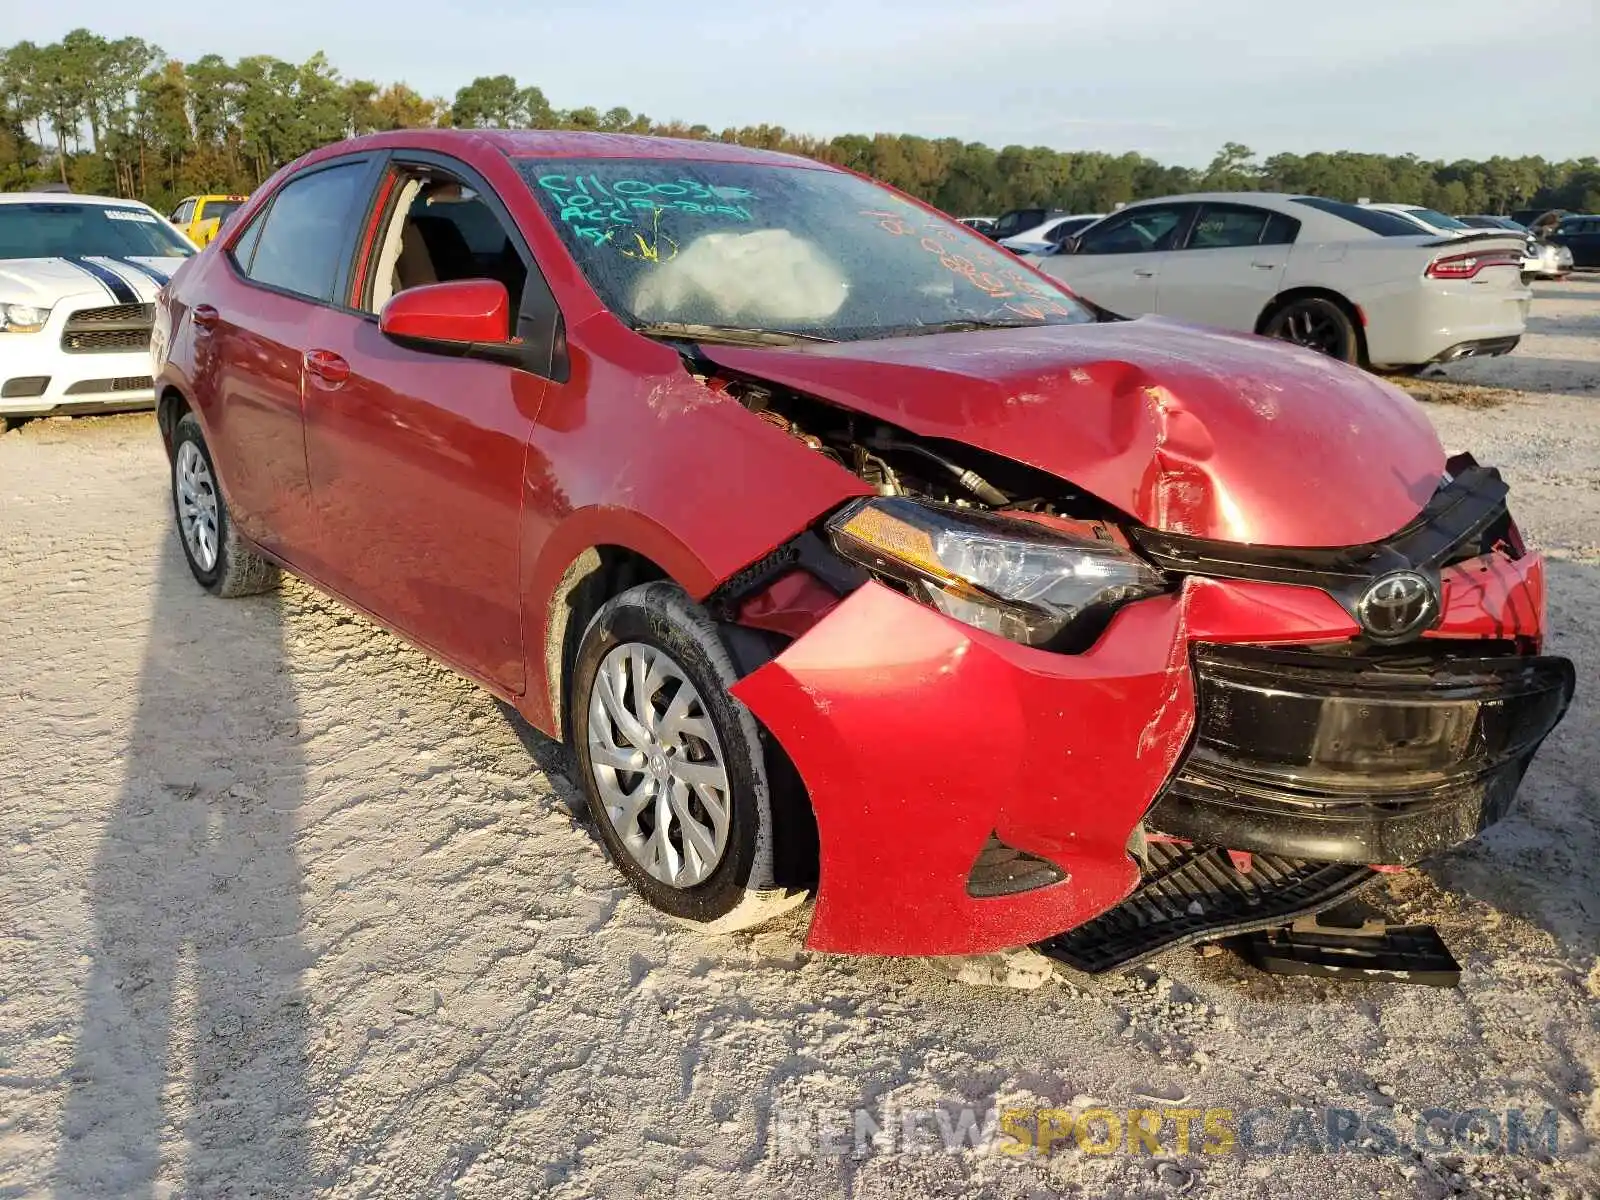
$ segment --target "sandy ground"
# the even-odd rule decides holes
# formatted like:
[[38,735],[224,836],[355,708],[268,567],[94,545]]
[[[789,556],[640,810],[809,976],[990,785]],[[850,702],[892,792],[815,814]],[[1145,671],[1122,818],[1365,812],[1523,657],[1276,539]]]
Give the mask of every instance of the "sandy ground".
[[[1518,812],[1475,844],[1389,884],[1388,911],[1438,923],[1465,968],[1460,990],[1334,984],[1258,975],[1226,953],[1172,952],[1127,977],[1051,980],[1032,990],[961,983],[937,962],[827,958],[802,951],[803,916],[758,935],[708,939],[667,923],[622,888],[581,818],[557,748],[521,726],[489,697],[296,582],[275,596],[220,603],[191,583],[170,527],[164,463],[149,416],[34,424],[0,441],[0,1196],[756,1197],[1133,1196],[1600,1195],[1600,866],[1600,747],[1596,719],[1600,607],[1600,281],[1541,287],[1531,334],[1513,358],[1452,368],[1457,404],[1428,406],[1447,443],[1505,468],[1523,524],[1552,553],[1553,648],[1578,660],[1580,699],[1527,778]],[[1293,1107],[1390,1111],[1403,1139],[1427,1107],[1558,1110],[1558,1154],[1324,1154],[1178,1153],[1169,1132],[1164,1155],[802,1154],[775,1123],[810,1110],[1065,1106],[1269,1108],[1270,1142]],[[1466,406],[1496,387],[1512,393],[1500,407]]]

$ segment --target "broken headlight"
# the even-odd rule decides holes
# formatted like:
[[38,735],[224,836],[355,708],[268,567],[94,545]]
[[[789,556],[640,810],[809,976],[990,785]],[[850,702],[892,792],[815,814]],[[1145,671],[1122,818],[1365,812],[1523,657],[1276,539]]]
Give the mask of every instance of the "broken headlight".
[[1161,573],[1115,542],[1072,537],[1031,521],[1014,519],[978,510],[930,505],[899,498],[876,498],[858,502],[837,514],[827,526],[837,552],[876,574],[904,584],[918,599],[969,625],[1027,645],[1062,647],[1068,627],[1080,622],[1092,638],[1115,606],[1165,590]]

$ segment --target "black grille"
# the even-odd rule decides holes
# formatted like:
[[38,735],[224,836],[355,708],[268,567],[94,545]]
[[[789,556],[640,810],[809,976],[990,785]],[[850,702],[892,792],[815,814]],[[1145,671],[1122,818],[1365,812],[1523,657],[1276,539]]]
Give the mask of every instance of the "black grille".
[[72,313],[66,322],[61,341],[62,350],[69,353],[127,352],[149,349],[154,312],[153,305],[135,305],[102,306]]
[[1142,883],[1125,901],[1088,923],[1038,944],[1038,950],[1088,974],[1129,968],[1165,949],[1281,925],[1333,906],[1376,878],[1378,873],[1364,866],[1315,862],[1262,854],[1253,855],[1249,872],[1237,869],[1225,849],[1166,842],[1152,842]]
[[66,330],[71,330],[110,324],[149,324],[153,319],[153,306],[145,304],[129,304],[83,309],[72,314],[66,324]]
[[35,377],[14,377],[5,381],[0,387],[0,398],[30,398],[42,395],[48,386],[50,377],[45,376]]
[[120,352],[148,349],[151,338],[151,330],[147,328],[140,330],[100,330],[64,334],[61,343],[63,350],[70,353]]
[[66,394],[75,395],[107,393],[149,389],[153,387],[153,379],[149,376],[131,376],[79,381],[66,388]]

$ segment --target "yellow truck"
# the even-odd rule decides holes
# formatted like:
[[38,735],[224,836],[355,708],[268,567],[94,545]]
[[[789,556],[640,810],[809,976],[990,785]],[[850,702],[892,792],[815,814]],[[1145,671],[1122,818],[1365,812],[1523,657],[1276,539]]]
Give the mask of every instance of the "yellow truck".
[[249,196],[215,194],[189,197],[180,202],[168,219],[197,245],[203,247],[216,236],[227,217],[245,203]]

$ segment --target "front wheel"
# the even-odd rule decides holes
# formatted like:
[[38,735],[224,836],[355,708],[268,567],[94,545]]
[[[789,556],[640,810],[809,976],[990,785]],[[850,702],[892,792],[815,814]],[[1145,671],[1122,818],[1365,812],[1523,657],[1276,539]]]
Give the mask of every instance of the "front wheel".
[[256,594],[270,589],[278,582],[278,568],[253,552],[238,534],[219,486],[212,460],[197,418],[186,412],[174,428],[172,447],[172,494],[175,518],[186,560],[197,582],[214,595],[227,598]]
[[612,860],[646,901],[663,912],[718,932],[755,926],[801,903],[806,893],[777,885],[773,793],[761,733],[752,715],[727,692],[737,677],[728,651],[709,616],[673,583],[655,582],[630,589],[604,604],[585,631],[576,660],[570,728],[588,807]]
[[1305,297],[1286,304],[1269,318],[1262,332],[1266,335],[1314,350],[1344,362],[1353,363],[1358,359],[1359,343],[1354,324],[1344,310],[1331,300],[1319,297]]

